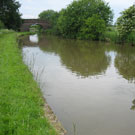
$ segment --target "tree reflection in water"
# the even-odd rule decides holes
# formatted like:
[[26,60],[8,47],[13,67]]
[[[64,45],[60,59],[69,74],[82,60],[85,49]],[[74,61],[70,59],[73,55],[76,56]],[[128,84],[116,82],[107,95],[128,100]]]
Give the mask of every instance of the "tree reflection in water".
[[[47,71],[48,72],[47,77],[45,74],[46,81],[48,81],[48,87],[45,86],[44,93],[46,93],[46,89],[51,96],[51,94],[54,96],[49,97],[50,103],[54,105],[54,109],[61,115],[61,119],[65,116],[65,112],[67,111],[74,110],[69,113],[72,117],[67,117],[65,121],[65,118],[63,122],[67,123],[67,127],[72,124],[67,122],[66,120],[72,121],[80,120],[80,116],[84,116],[81,121],[82,123],[78,131],[84,128],[84,132],[90,132],[85,129],[89,129],[89,122],[95,123],[91,129],[95,128],[100,119],[101,124],[101,130],[99,131],[104,131],[108,129],[107,126],[109,125],[112,130],[112,134],[115,134],[113,131],[116,131],[116,134],[120,133],[121,128],[121,134],[126,134],[125,132],[133,129],[133,135],[134,133],[134,128],[130,126],[131,122],[134,126],[135,122],[134,117],[134,113],[128,109],[135,110],[135,100],[133,100],[133,104],[128,100],[130,95],[134,96],[134,83],[128,83],[128,81],[134,82],[135,78],[135,72],[134,68],[135,62],[135,49],[130,47],[120,46],[115,46],[108,45],[104,45],[104,43],[91,42],[87,41],[80,41],[64,39],[64,40],[56,37],[50,36],[51,37],[45,36],[43,38],[41,37],[38,43],[38,49],[41,53],[41,59],[39,66],[44,62],[44,58],[48,66]],[[37,44],[30,43],[25,41],[27,46],[37,46]],[[58,104],[66,111],[62,113],[61,109],[56,110]],[[56,80],[60,73],[62,78]],[[125,128],[125,119],[122,118],[127,118],[127,123]],[[99,79],[94,79],[98,77],[97,75],[102,75]],[[54,72],[50,73],[52,70],[52,66],[54,66],[53,69]],[[78,79],[80,76],[86,79]],[[88,123],[85,127],[85,122],[86,120]],[[58,72],[54,76],[51,74]],[[115,127],[112,129],[112,123]],[[88,114],[92,111],[92,115]],[[115,71],[117,67],[118,72]],[[103,123],[106,125],[102,126],[102,124]],[[81,109],[83,105],[84,109]],[[75,124],[74,126],[74,132],[75,130]],[[87,77],[92,77],[90,78],[87,79]],[[112,62],[110,61],[112,57]],[[105,114],[110,114],[108,116]],[[91,121],[92,117],[94,119]],[[72,78],[70,81],[70,77]],[[97,104],[101,102],[101,104]]]
[[127,79],[129,82],[135,82],[135,48],[129,46],[125,46],[118,49],[120,50],[117,50],[117,55],[115,61],[115,66],[118,70],[119,74],[123,76],[123,78]]
[[135,110],[135,98],[132,102],[133,105],[131,106],[131,110]]
[[75,40],[61,39],[54,37],[50,36],[52,37],[48,37],[44,38],[45,42],[49,44],[39,44],[41,49],[44,51],[48,52],[52,52],[60,56],[61,60],[61,63],[68,69],[77,75],[77,76],[86,77],[104,74],[106,70],[110,63],[111,58],[109,57],[111,56],[106,55],[104,45],[98,42],[80,41]]

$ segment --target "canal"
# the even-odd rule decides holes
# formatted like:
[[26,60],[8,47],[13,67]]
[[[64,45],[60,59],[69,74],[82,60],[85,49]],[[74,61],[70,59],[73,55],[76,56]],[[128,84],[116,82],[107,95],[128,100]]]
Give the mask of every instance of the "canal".
[[31,36],[23,38],[23,49],[22,47],[24,61],[29,67],[33,73],[34,77],[39,83],[43,94],[48,103],[60,121],[67,131],[67,135],[135,135],[135,67],[135,48],[130,46],[114,45],[110,43],[98,42],[85,41],[75,40],[63,39],[56,37],[43,35],[39,37],[36,35],[31,35]]

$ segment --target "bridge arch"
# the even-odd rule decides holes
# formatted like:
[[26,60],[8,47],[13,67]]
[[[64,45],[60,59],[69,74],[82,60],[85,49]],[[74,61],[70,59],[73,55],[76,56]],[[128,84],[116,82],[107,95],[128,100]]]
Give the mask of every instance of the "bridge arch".
[[50,27],[50,25],[47,21],[38,19],[23,19],[23,22],[21,26],[20,31],[29,31],[30,27],[31,26],[35,24],[42,26],[43,29],[46,29]]

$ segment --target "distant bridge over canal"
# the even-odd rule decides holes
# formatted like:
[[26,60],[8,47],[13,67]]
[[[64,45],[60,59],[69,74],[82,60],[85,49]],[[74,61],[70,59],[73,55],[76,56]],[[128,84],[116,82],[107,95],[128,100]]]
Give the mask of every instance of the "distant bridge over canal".
[[50,25],[47,21],[38,19],[23,19],[23,22],[21,26],[20,31],[29,31],[30,27],[31,26],[36,24],[39,25],[44,29],[46,29],[50,27]]

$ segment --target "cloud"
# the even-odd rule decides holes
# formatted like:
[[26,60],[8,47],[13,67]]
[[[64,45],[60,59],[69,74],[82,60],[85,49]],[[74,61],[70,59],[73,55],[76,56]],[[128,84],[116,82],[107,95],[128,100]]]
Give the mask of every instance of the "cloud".
[[[19,1],[22,5],[20,9],[20,11],[23,15],[22,17],[24,18],[29,17],[27,18],[32,17],[33,17],[37,18],[39,13],[43,11],[43,10],[52,9],[56,11],[60,11],[63,7],[64,8],[74,0],[19,0]],[[119,13],[125,9],[126,9],[130,6],[135,2],[134,0],[106,0],[104,1],[109,2],[109,4],[113,10],[115,15],[114,19],[114,23],[116,20],[120,15]]]
[[110,3],[109,4],[113,10],[114,12],[114,21],[115,23],[117,19],[120,15],[120,11],[121,12],[133,5],[135,1],[133,0],[107,0],[105,1]]
[[37,18],[39,13],[43,11],[43,10],[52,9],[56,11],[60,11],[61,9],[66,7],[67,5],[71,3],[72,0],[54,0],[56,1],[52,0],[19,0],[19,1],[21,4],[20,12],[24,15],[22,16],[23,18],[30,15],[27,15],[31,13],[31,16],[35,16]]
[[126,7],[132,5],[135,1],[133,0],[105,0],[110,3],[110,5],[118,7]]

